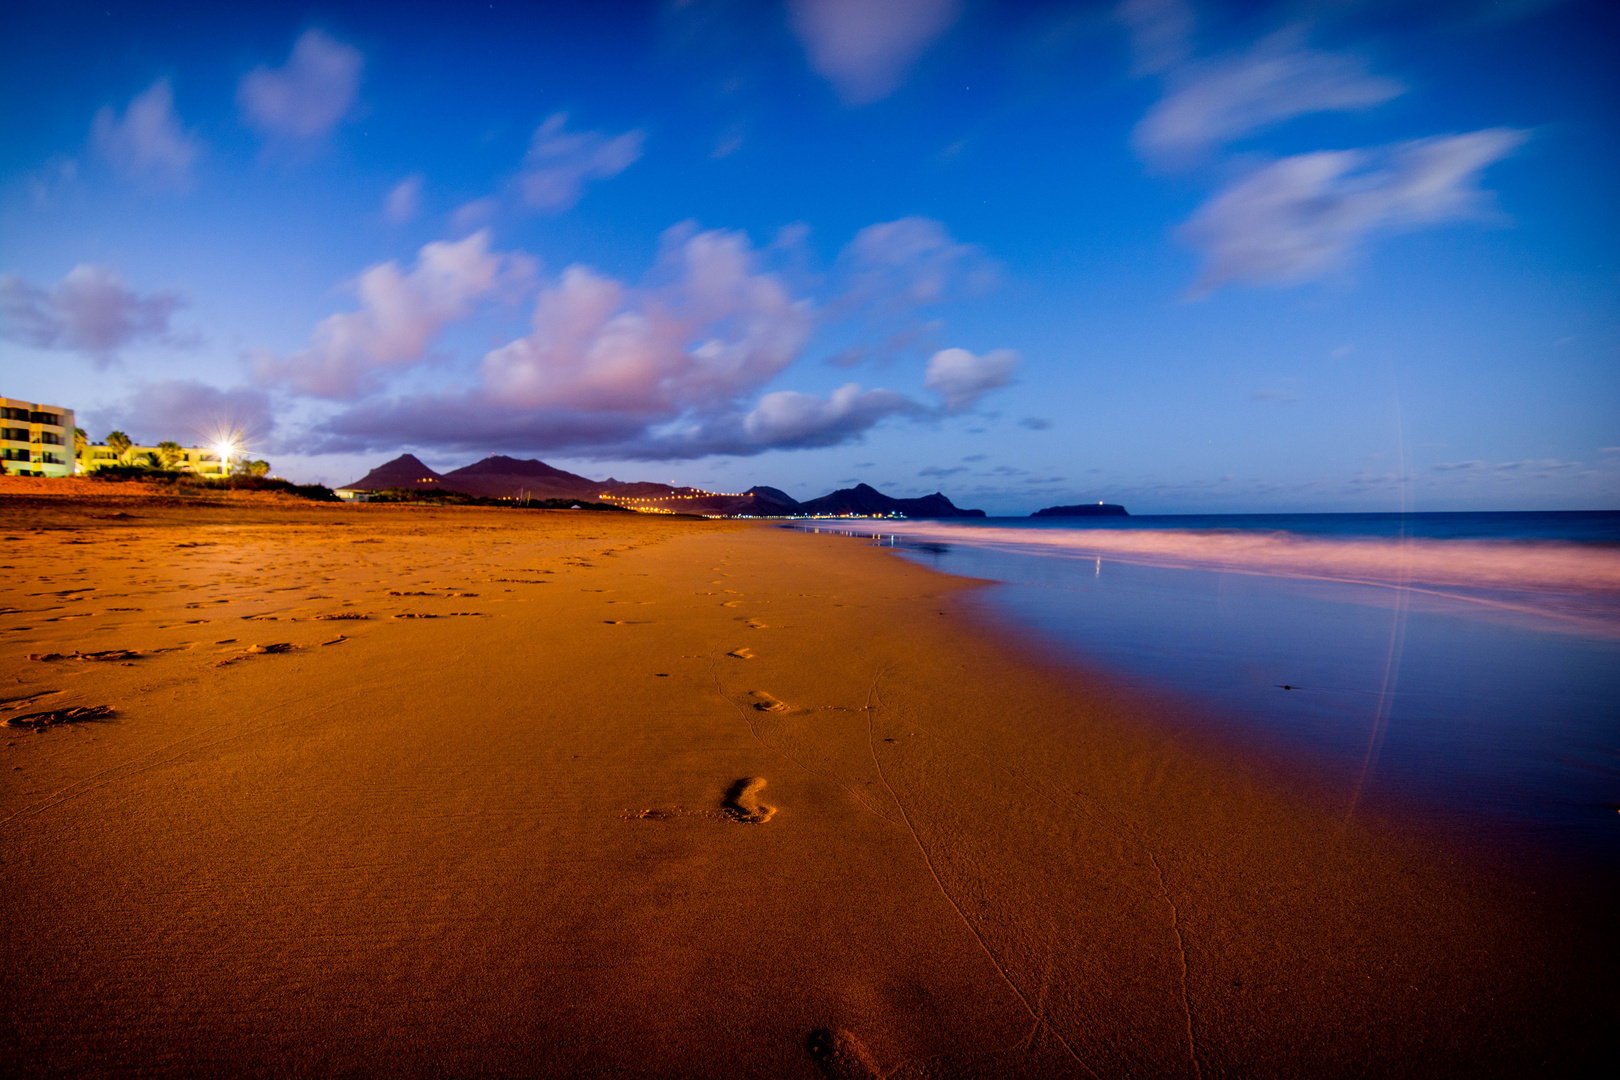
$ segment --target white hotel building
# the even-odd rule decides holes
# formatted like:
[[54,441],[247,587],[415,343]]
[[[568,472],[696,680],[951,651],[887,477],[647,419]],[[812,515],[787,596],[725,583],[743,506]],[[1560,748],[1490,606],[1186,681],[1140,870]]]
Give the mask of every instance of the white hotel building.
[[0,397],[0,460],[6,472],[14,475],[69,476],[75,472],[75,422],[73,410],[45,404]]

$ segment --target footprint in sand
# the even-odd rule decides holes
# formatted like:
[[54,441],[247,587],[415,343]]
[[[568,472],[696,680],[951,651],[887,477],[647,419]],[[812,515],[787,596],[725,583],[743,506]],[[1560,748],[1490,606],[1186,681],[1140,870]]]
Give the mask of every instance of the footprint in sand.
[[59,709],[37,712],[9,718],[5,722],[7,726],[18,727],[31,727],[37,732],[51,726],[110,717],[116,712],[110,705]]
[[734,658],[747,660],[753,659],[755,655],[749,648],[743,647],[729,652],[727,655]]
[[810,1033],[806,1047],[822,1073],[840,1080],[854,1080],[858,1078],[876,1078],[884,1075],[863,1043],[849,1032],[839,1029],[820,1028]]
[[785,703],[766,692],[757,690],[750,693],[752,707],[758,711],[775,712],[784,711],[787,707]]
[[761,803],[759,794],[767,785],[765,778],[741,778],[730,787],[723,803],[723,809],[733,820],[748,823],[765,823],[775,814],[777,808]]

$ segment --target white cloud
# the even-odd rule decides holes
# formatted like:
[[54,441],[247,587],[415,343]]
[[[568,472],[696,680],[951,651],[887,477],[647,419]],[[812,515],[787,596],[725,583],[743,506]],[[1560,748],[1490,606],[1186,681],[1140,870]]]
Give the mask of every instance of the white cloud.
[[892,414],[923,411],[902,394],[882,389],[863,391],[858,384],[850,383],[836,389],[827,399],[794,391],[779,391],[764,395],[743,420],[743,429],[749,441],[762,448],[796,448],[830,446],[848,441]]
[[523,201],[532,208],[553,212],[569,209],[578,202],[588,181],[609,178],[623,171],[640,158],[645,132],[634,130],[615,136],[594,132],[568,132],[566,114],[559,113],[551,116],[536,130],[518,183]]
[[1357,57],[1314,50],[1306,46],[1302,29],[1289,28],[1264,38],[1239,56],[1177,66],[1170,74],[1168,92],[1140,123],[1133,136],[1136,147],[1149,159],[1164,165],[1183,164],[1212,149],[1294,117],[1325,111],[1354,111],[1380,104],[1405,92],[1400,81],[1370,74]]
[[811,68],[832,83],[846,104],[857,105],[870,103],[885,97],[899,86],[908,68],[957,21],[962,9],[961,0],[789,0],[791,25],[805,47]]
[[384,201],[383,210],[384,219],[392,224],[403,224],[415,218],[420,211],[424,177],[420,174],[414,174],[401,181],[391,189]]
[[244,76],[239,83],[237,101],[249,123],[267,135],[304,139],[319,137],[329,132],[348,114],[355,103],[365,59],[358,50],[315,28],[299,36],[284,67],[275,69],[259,66]]
[[169,317],[186,302],[175,292],[156,292],[143,298],[126,285],[116,271],[104,266],[78,265],[48,290],[16,276],[0,276],[0,312],[3,316],[5,337],[36,348],[79,351],[105,364],[113,358],[119,348],[139,340],[171,341]]
[[952,348],[938,351],[927,364],[924,387],[940,395],[947,413],[959,413],[970,409],[989,391],[1008,385],[1019,362],[1017,354],[1010,350],[1002,349],[978,356],[963,348]]
[[1256,170],[1207,202],[1181,230],[1181,237],[1205,255],[1206,265],[1193,293],[1202,294],[1233,281],[1290,284],[1315,279],[1345,266],[1370,235],[1403,231],[1481,215],[1489,208],[1489,197],[1476,182],[1482,169],[1510,153],[1527,138],[1526,132],[1498,128],[1457,135],[1423,139],[1370,150],[1322,151],[1285,158]]
[[121,119],[109,105],[100,109],[93,120],[91,137],[95,149],[125,175],[143,177],[182,188],[189,184],[191,170],[200,152],[200,144],[193,133],[185,131],[175,111],[172,87],[164,77],[132,99]]
[[457,242],[433,242],[421,247],[415,268],[406,273],[393,261],[368,267],[354,283],[361,303],[360,311],[331,315],[316,326],[307,350],[285,358],[262,352],[255,357],[255,372],[262,381],[286,383],[301,393],[328,398],[352,397],[374,387],[379,369],[405,367],[422,360],[430,343],[447,324],[468,317],[477,301],[532,273],[532,262],[523,256],[490,252],[488,231],[481,231]]

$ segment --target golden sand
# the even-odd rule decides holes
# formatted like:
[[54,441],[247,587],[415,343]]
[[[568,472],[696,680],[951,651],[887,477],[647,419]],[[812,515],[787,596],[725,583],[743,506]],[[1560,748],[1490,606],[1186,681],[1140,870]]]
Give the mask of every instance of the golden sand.
[[[1388,830],[1346,829],[1332,802],[1189,740],[1118,688],[1048,664],[1013,637],[975,628],[972,586],[847,539],[763,526],[612,514],[313,505],[267,496],[182,502],[129,496],[0,495],[0,718],[37,718],[5,731],[0,808],[5,973],[0,1055],[11,1075],[712,1076],[1118,1076],[1559,1075],[1577,1067],[1608,1002],[1582,997],[1580,940],[1527,896]],[[61,710],[99,706],[112,714],[73,719]]]

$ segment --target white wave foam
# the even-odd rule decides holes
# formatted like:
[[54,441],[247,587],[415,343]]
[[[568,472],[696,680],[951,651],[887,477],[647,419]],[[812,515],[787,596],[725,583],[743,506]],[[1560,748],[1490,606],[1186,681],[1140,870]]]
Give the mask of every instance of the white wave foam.
[[[1620,606],[1620,550],[1611,547],[1547,541],[1399,539],[1322,537],[1276,532],[1102,529],[1029,529],[967,526],[928,522],[885,522],[880,533],[912,541],[934,541],[1034,554],[1094,557],[1141,564],[1402,587],[1411,586],[1510,595],[1517,600],[1589,599],[1603,609]],[[850,525],[836,530],[871,535],[873,528]]]

